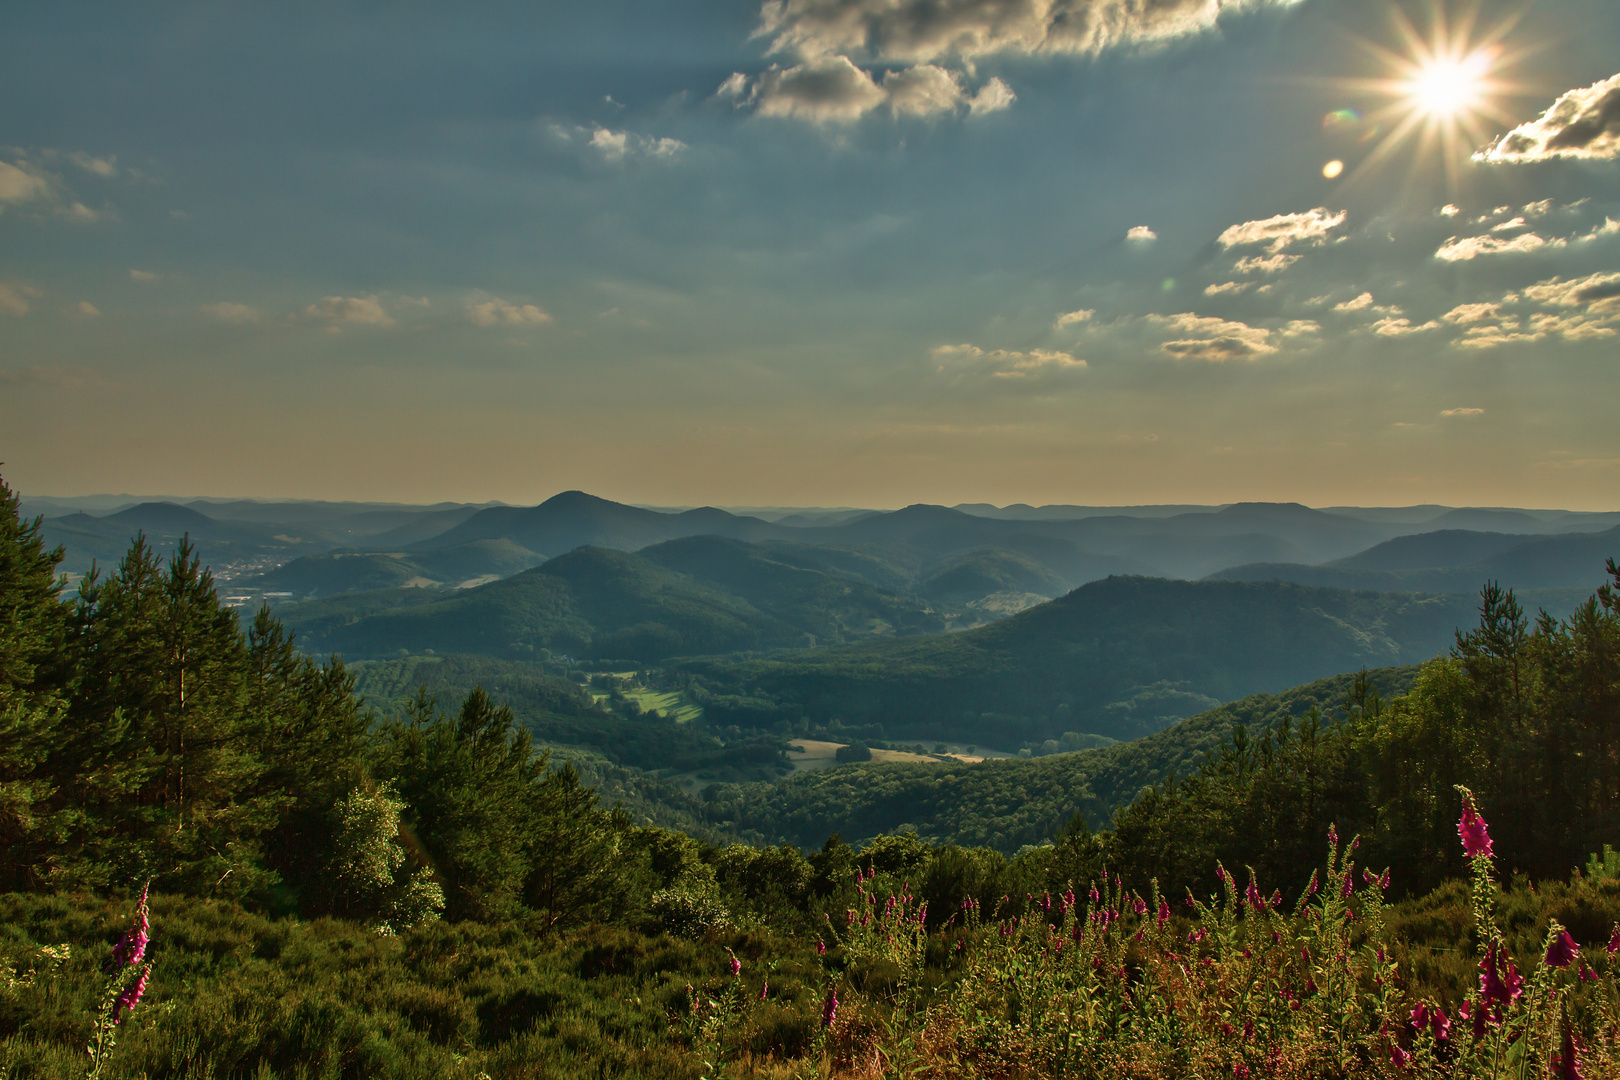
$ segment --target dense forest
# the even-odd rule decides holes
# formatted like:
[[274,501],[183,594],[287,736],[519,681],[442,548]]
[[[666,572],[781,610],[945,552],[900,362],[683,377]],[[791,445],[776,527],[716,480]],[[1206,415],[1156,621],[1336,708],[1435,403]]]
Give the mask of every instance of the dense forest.
[[[1612,1033],[1583,971],[1614,991],[1602,943],[1620,909],[1620,859],[1604,858],[1620,808],[1620,572],[1568,619],[1528,618],[1511,593],[1486,587],[1479,624],[1421,669],[1355,676],[1235,705],[1181,742],[1111,747],[1019,765],[1055,770],[1043,789],[996,787],[996,765],[970,774],[946,765],[887,794],[839,796],[839,778],[859,773],[881,789],[894,774],[874,765],[830,772],[815,798],[869,798],[874,835],[858,846],[814,833],[815,800],[775,812],[776,848],[724,841],[721,829],[761,831],[772,813],[722,785],[711,789],[710,839],[639,821],[550,759],[483,679],[445,709],[414,674],[377,672],[376,708],[363,703],[342,660],[310,658],[267,611],[240,625],[187,545],[162,562],[142,543],[65,597],[54,552],[0,483],[0,890],[0,1076],[78,1076],[124,1015],[107,1076],[640,1076],[908,1071],[929,1075],[1378,1075],[1403,1061],[1440,1072],[1510,1046],[1533,1068],[1612,1062]],[[1538,980],[1523,1002],[1479,998],[1473,955],[1485,946],[1491,973],[1507,955]],[[1491,1009],[1471,1045],[1459,1019],[1453,1044],[1403,1018],[1418,1003]],[[541,696],[558,724],[604,719],[582,690],[548,682],[500,690]],[[1566,927],[1587,945],[1580,967],[1552,962]],[[627,763],[635,728],[594,744]],[[1208,974],[1194,986],[1176,973],[1182,956],[1199,956]],[[674,730],[658,754],[711,752]],[[997,834],[973,822],[998,813],[1021,823]],[[1232,990],[1265,979],[1270,997]]]

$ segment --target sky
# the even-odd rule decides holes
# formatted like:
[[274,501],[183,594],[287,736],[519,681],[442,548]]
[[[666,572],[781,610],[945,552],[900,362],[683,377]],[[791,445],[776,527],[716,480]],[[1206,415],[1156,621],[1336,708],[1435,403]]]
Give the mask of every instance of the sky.
[[441,3],[107,4],[18,0],[0,46],[0,476],[28,496],[128,491],[243,497],[535,503],[563,489],[662,505],[1126,504],[1271,500],[1323,505],[1493,505],[1620,510],[1620,7],[1610,0],[1443,4],[1347,0],[631,0]]

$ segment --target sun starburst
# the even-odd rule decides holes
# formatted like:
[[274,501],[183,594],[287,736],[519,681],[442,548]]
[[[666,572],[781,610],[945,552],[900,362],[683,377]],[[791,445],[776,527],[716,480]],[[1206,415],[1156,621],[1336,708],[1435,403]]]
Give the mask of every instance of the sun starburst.
[[1525,53],[1508,49],[1504,42],[1517,19],[1511,19],[1482,32],[1477,25],[1477,7],[1451,21],[1442,2],[1433,6],[1426,34],[1401,10],[1395,8],[1393,16],[1400,48],[1361,41],[1386,73],[1377,77],[1336,80],[1338,86],[1371,95],[1381,102],[1358,123],[1371,148],[1355,168],[1358,175],[1374,169],[1407,141],[1416,139],[1418,148],[1412,168],[1423,169],[1439,159],[1453,188],[1470,152],[1487,140],[1495,123],[1511,125],[1514,117],[1503,109],[1503,101],[1524,91],[1504,75]]

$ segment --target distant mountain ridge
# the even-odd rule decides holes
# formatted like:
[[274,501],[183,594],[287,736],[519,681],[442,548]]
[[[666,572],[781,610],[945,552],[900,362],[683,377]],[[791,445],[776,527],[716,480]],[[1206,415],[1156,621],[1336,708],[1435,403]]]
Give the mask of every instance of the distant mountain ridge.
[[1620,525],[1601,532],[1529,537],[1518,535],[1449,530],[1398,538],[1346,559],[1316,566],[1293,563],[1241,565],[1218,571],[1206,580],[1239,581],[1285,581],[1326,587],[1457,593],[1475,592],[1488,579],[1517,590],[1585,588],[1594,589],[1602,583],[1605,560],[1620,557]]

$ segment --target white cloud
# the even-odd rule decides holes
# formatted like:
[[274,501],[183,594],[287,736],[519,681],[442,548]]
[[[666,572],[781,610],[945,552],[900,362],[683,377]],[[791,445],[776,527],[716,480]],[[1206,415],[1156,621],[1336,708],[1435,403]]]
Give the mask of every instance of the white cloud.
[[199,310],[205,315],[219,322],[231,324],[245,324],[258,322],[261,317],[259,311],[248,305],[235,302],[222,301],[217,303],[202,305]]
[[1483,416],[1485,412],[1484,408],[1470,407],[1455,407],[1441,410],[1439,416],[1450,418],[1459,417],[1470,417]]
[[1448,203],[1440,209],[1439,214],[1444,217],[1454,217],[1461,213],[1460,208],[1454,204]]
[[852,122],[884,103],[886,95],[867,72],[857,67],[845,57],[835,56],[815,60],[784,69],[774,65],[756,78],[751,99],[761,115],[798,118],[816,122]]
[[1117,46],[1161,41],[1210,30],[1223,12],[1271,6],[1290,6],[1294,0],[1105,0],[837,0],[768,0],[762,7],[757,36],[771,37],[770,51],[811,57],[850,52],[882,61],[916,63],[947,59],[965,60],[992,54],[1086,54]]
[[1301,260],[1302,256],[1283,254],[1277,254],[1266,257],[1256,256],[1241,257],[1234,265],[1234,271],[1238,273],[1279,273]]
[[131,268],[129,271],[130,280],[143,283],[151,283],[159,280],[160,275],[154,272]]
[[999,77],[991,77],[968,102],[971,113],[977,115],[1000,111],[1009,108],[1017,99],[1010,86]]
[[81,300],[75,305],[74,310],[77,314],[87,317],[98,317],[102,314],[93,304],[85,300]]
[[1286,337],[1301,336],[1319,333],[1321,329],[1319,324],[1311,320],[1291,320],[1279,329],[1279,333]]
[[1543,340],[1546,335],[1539,333],[1522,333],[1505,326],[1497,325],[1477,325],[1469,328],[1465,336],[1453,343],[1456,347],[1476,349],[1487,349],[1512,344],[1537,342]]
[[1159,239],[1156,233],[1151,227],[1144,225],[1138,225],[1129,229],[1126,236],[1126,242],[1137,244],[1149,244]]
[[633,156],[660,159],[672,159],[688,149],[687,144],[675,138],[645,136],[625,131],[615,132],[603,127],[598,127],[591,131],[589,145],[610,162],[617,162]]
[[1439,328],[1441,324],[1433,319],[1421,325],[1413,325],[1410,319],[1386,317],[1373,324],[1372,328],[1375,333],[1381,336],[1392,337],[1402,336],[1434,330]]
[[1348,312],[1366,309],[1373,306],[1374,300],[1370,292],[1364,292],[1353,299],[1336,304],[1332,309],[1336,312]]
[[991,373],[996,378],[1022,378],[1049,370],[1087,368],[1087,362],[1063,351],[1035,349],[1027,351],[997,350],[986,350],[968,343],[935,347],[930,353],[937,359],[982,362],[999,369]]
[[1500,318],[1500,304],[1483,302],[1458,305],[1441,317],[1446,322],[1458,325],[1465,325]]
[[1163,351],[1178,358],[1218,362],[1236,359],[1253,360],[1278,351],[1278,347],[1269,343],[1270,330],[1216,317],[1201,317],[1193,313],[1182,313],[1169,316],[1148,316],[1149,320],[1188,337],[1165,342],[1160,346]]
[[360,298],[329,296],[305,308],[305,314],[310,317],[324,320],[334,325],[347,323],[385,327],[393,325],[394,321],[375,296]]
[[1617,332],[1613,327],[1607,324],[1610,320],[1603,317],[1577,314],[1567,315],[1542,313],[1531,316],[1530,328],[1540,334],[1557,334],[1566,340],[1573,341],[1595,340],[1615,336]]
[[1593,228],[1588,234],[1577,238],[1577,242],[1584,243],[1589,243],[1606,236],[1620,234],[1620,221],[1606,217],[1604,224]]
[[1284,214],[1231,226],[1220,234],[1217,241],[1225,248],[1265,243],[1269,252],[1275,254],[1297,243],[1306,242],[1319,245],[1331,231],[1344,223],[1347,218],[1347,211],[1332,212],[1322,207],[1303,212]]
[[760,115],[790,117],[818,123],[850,123],[877,109],[887,108],[896,116],[933,117],[962,112],[981,114],[1007,109],[1017,98],[1009,86],[999,78],[992,78],[971,95],[956,73],[936,65],[923,63],[886,72],[880,81],[844,56],[817,56],[790,67],[772,66],[751,82],[735,73],[720,87],[720,93],[735,100],[739,106],[751,103]]
[[[735,74],[722,83],[717,96],[755,105],[764,114],[824,122],[850,122],[886,103],[898,115],[942,116],[964,105],[973,115],[1006,109],[1017,99],[1005,82],[994,77],[971,96],[957,84],[957,97],[928,69],[950,64],[971,74],[977,57],[995,54],[1093,54],[1110,47],[1151,44],[1213,29],[1223,12],[1293,5],[1296,0],[902,0],[766,0],[755,36],[770,39],[768,53],[796,57],[797,64],[775,65],[756,78],[745,96],[746,76]],[[897,65],[879,81],[868,68],[872,65]]]
[[1474,160],[1495,163],[1515,163],[1540,161],[1558,157],[1612,160],[1620,156],[1620,74],[1584,89],[1573,89],[1560,96],[1542,116],[1515,128],[1492,145],[1474,154]]
[[1528,227],[1525,217],[1521,216],[1516,217],[1500,223],[1492,227],[1491,232],[1508,232]]
[[469,303],[467,310],[470,321],[480,327],[537,325],[551,322],[551,316],[533,304],[515,304],[496,298],[481,302]]
[[1053,328],[1062,329],[1072,325],[1088,321],[1094,316],[1094,309],[1080,309],[1058,315]]
[[1548,198],[1526,204],[1521,208],[1523,212],[1530,217],[1538,217],[1543,216],[1551,211],[1555,202],[1552,198]]
[[31,307],[31,301],[44,295],[42,291],[29,285],[0,282],[0,312],[16,316],[26,315]]
[[1207,296],[1214,296],[1226,294],[1240,294],[1254,287],[1254,282],[1246,282],[1228,281],[1223,283],[1207,285],[1203,292]]
[[1478,257],[1508,254],[1526,254],[1547,247],[1557,248],[1566,246],[1567,242],[1561,239],[1547,241],[1537,234],[1529,231],[1511,239],[1502,239],[1490,236],[1481,236],[1450,239],[1435,252],[1435,258],[1444,261],[1469,261]]
[[955,75],[936,65],[924,64],[889,72],[883,77],[882,90],[886,97],[886,103],[896,114],[927,117],[955,111],[963,105],[965,97]]
[[110,155],[105,158],[98,158],[81,151],[75,151],[65,155],[66,159],[89,173],[105,178],[111,178],[117,175],[116,158]]
[[1557,277],[1526,287],[1523,291],[1525,296],[1543,306],[1568,308],[1583,307],[1592,312],[1620,316],[1620,273],[1597,273],[1584,277],[1567,281]]
[[16,205],[46,198],[52,194],[52,185],[49,177],[26,162],[16,165],[0,160],[0,204]]

